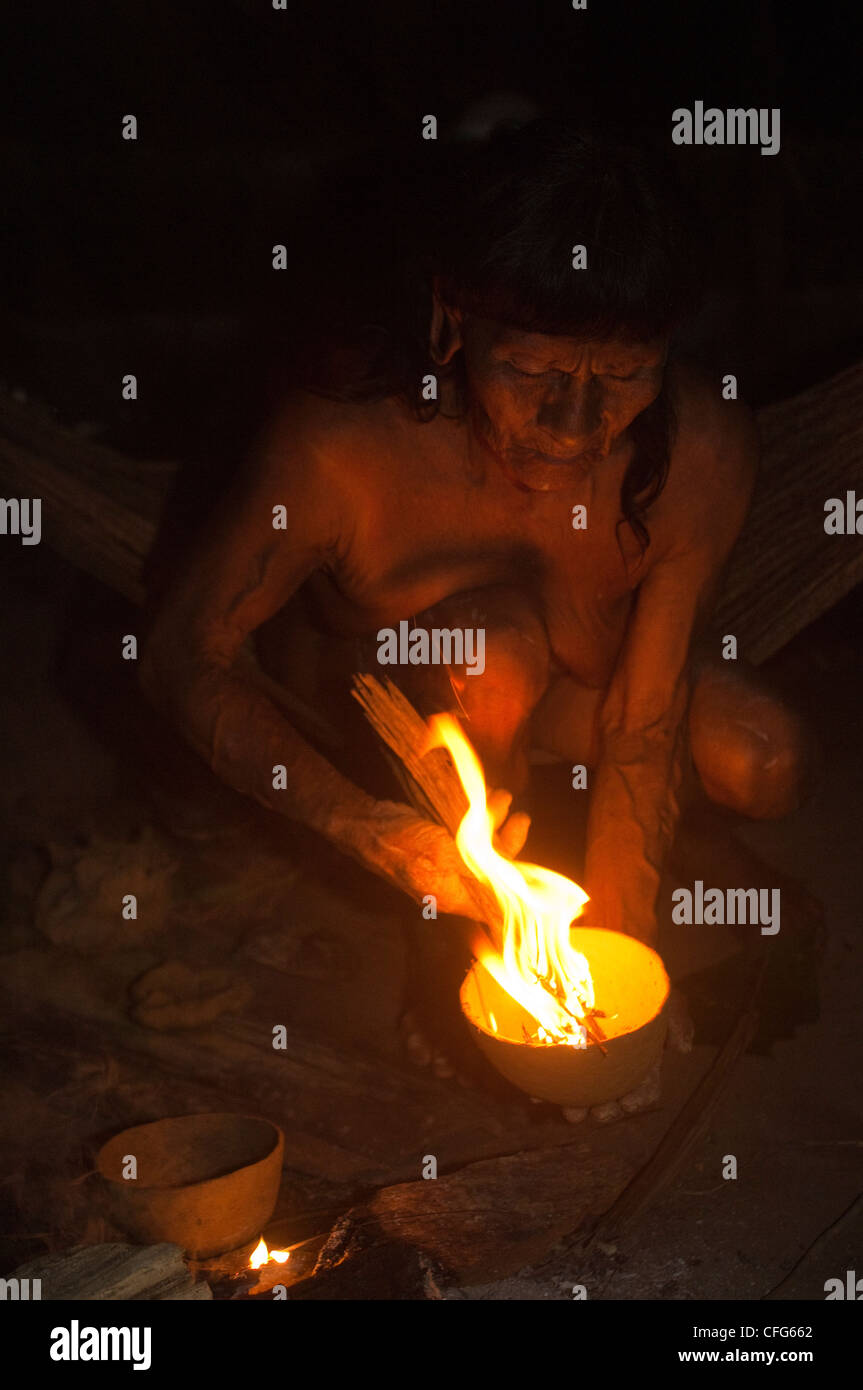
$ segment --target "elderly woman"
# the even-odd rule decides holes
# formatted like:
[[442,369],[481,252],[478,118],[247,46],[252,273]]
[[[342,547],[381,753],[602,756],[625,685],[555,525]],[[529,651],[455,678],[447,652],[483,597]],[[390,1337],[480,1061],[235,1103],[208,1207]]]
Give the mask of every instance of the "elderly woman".
[[[352,729],[347,692],[352,671],[375,668],[376,633],[409,618],[414,626],[485,629],[484,670],[405,667],[406,686],[424,709],[455,707],[494,787],[522,794],[534,753],[588,768],[587,885],[597,923],[652,941],[658,877],[676,825],[681,785],[695,777],[711,800],[751,817],[779,816],[796,804],[802,782],[802,735],[794,717],[719,655],[693,660],[693,647],[746,512],[756,467],[756,438],[746,408],[723,398],[721,385],[673,358],[672,334],[696,295],[695,254],[686,206],[669,181],[637,153],[583,137],[565,124],[541,119],[467,152],[412,267],[404,305],[381,305],[381,327],[334,347],[314,388],[290,391],[156,621],[142,673],[147,690],[224,780],[280,814],[303,822],[418,900],[433,893],[440,912],[470,916],[457,850],[447,834],[402,804],[375,796],[326,756],[313,719],[287,716],[272,679],[291,692],[290,709],[309,707]],[[498,833],[511,854],[519,853],[527,817],[513,812]],[[259,662],[248,659],[252,633]]]

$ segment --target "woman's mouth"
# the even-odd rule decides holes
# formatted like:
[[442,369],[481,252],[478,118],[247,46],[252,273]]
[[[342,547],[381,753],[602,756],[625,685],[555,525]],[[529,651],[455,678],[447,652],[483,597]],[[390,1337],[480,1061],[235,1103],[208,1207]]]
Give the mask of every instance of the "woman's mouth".
[[530,449],[517,449],[512,451],[513,462],[538,463],[561,467],[574,467],[581,468],[601,462],[603,457],[603,452],[600,447],[596,446],[576,454],[558,455]]
[[500,461],[506,475],[519,489],[531,491],[557,491],[585,481],[590,473],[590,466],[585,455],[574,459],[560,459],[531,453],[518,456],[510,455]]

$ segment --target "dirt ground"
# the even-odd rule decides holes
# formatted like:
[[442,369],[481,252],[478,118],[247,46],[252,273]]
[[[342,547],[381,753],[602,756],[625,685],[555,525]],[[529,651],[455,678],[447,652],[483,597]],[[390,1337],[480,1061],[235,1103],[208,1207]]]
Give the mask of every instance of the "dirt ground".
[[[55,1191],[87,1168],[84,1154],[122,1124],[208,1106],[187,1057],[160,1085],[106,1042],[97,1068],[87,1052],[88,1027],[129,1028],[129,984],[166,959],[220,970],[242,985],[237,1028],[269,1030],[280,1019],[329,1048],[327,1059],[350,1056],[372,1090],[338,1106],[316,1081],[295,1081],[289,1109],[298,1124],[286,1157],[286,1200],[278,1210],[294,1240],[321,1228],[361,1190],[417,1179],[421,1154],[434,1151],[445,1173],[495,1155],[568,1145],[574,1174],[604,1172],[618,1184],[643,1164],[715,1054],[739,999],[738,941],[720,927],[666,938],[672,972],[684,982],[699,1031],[693,1054],[666,1059],[664,1100],[657,1110],[603,1131],[589,1122],[576,1132],[555,1113],[481,1079],[469,1090],[413,1072],[403,1057],[396,1026],[406,987],[405,906],[346,864],[281,827],[268,842],[259,825],[195,788],[179,755],[174,779],[148,776],[162,751],[146,742],[147,716],[137,710],[132,664],[116,662],[116,683],[105,682],[105,652],[134,626],[134,614],[57,560],[47,545],[26,549],[6,543],[0,551],[5,599],[0,622],[4,675],[0,712],[5,744],[0,813],[5,850],[0,893],[4,982],[26,1024],[14,1060],[4,1066],[2,1271],[67,1242],[105,1238],[83,1184],[71,1205]],[[553,1250],[541,1264],[483,1281],[480,1270],[443,1290],[447,1299],[570,1299],[577,1284],[593,1299],[759,1299],[781,1284],[778,1296],[822,1299],[825,1280],[859,1267],[863,1228],[858,1214],[812,1245],[847,1209],[861,1189],[861,930],[860,781],[863,774],[863,598],[856,593],[772,662],[771,673],[805,709],[823,745],[823,779],[811,802],[781,824],[754,824],[736,832],[770,867],[798,882],[824,906],[823,931],[792,911],[789,890],[763,1026],[735,1073],[705,1135],[670,1188],[626,1235],[583,1258]],[[561,837],[566,807],[560,769],[537,771],[535,857]],[[74,1020],[67,1057],[40,1054],[40,1027],[54,1009]],[[118,922],[116,896],[136,889],[142,909],[137,923]],[[737,1180],[721,1176],[727,1155],[737,1158]],[[172,1034],[150,1030],[166,1058]],[[75,1145],[64,1147],[59,1130],[74,1131]]]

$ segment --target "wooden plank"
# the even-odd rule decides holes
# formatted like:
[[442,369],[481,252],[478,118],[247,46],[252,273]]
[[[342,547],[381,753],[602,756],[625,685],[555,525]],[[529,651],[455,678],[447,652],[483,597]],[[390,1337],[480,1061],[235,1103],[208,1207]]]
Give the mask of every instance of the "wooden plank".
[[78,1246],[66,1252],[39,1257],[18,1268],[12,1277],[41,1280],[41,1300],[46,1301],[212,1301],[212,1291],[205,1281],[194,1282],[185,1264],[182,1251],[175,1244],[163,1243],[143,1247],[112,1243]]
[[[469,1285],[503,1279],[548,1256],[554,1246],[618,1194],[632,1174],[631,1164],[617,1154],[592,1152],[584,1141],[552,1150],[516,1153],[472,1163],[447,1176],[382,1188],[365,1204],[351,1208],[334,1224],[311,1276],[292,1289],[291,1298],[340,1298],[437,1297],[441,1282]],[[412,1293],[397,1292],[407,1276]]]
[[[244,1018],[222,1017],[217,1028],[169,1035],[144,1028],[96,1003],[91,1014],[78,993],[73,1014],[60,997],[64,973],[59,953],[21,952],[6,958],[6,973],[0,987],[4,1072],[23,1075],[37,1095],[50,1086],[58,1107],[67,1091],[58,1077],[58,1054],[71,1069],[107,1056],[123,1078],[150,1077],[157,1089],[165,1082],[175,1102],[188,1082],[193,1090],[183,1094],[183,1108],[247,1108],[266,1115],[285,1130],[285,1166],[338,1186],[370,1186],[409,1180],[419,1173],[433,1133],[436,1154],[442,1166],[511,1149],[568,1143],[572,1129],[561,1119],[539,1123],[518,1095],[507,1101],[449,1083],[390,1058],[361,1056],[357,1049],[343,1050],[286,1027],[285,1049],[273,1050],[271,1027]],[[166,1113],[157,1104],[146,1114],[124,1115],[122,1123],[137,1123]],[[79,1085],[71,1076],[67,1085],[70,1107],[80,1105]]]

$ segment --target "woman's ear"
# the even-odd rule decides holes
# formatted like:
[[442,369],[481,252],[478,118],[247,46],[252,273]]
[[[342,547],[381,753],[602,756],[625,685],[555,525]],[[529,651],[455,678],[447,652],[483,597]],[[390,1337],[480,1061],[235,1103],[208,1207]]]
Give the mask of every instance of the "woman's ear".
[[433,286],[433,300],[429,339],[430,354],[434,362],[442,366],[450,362],[463,343],[461,312],[448,306],[441,297],[439,283],[436,279]]

